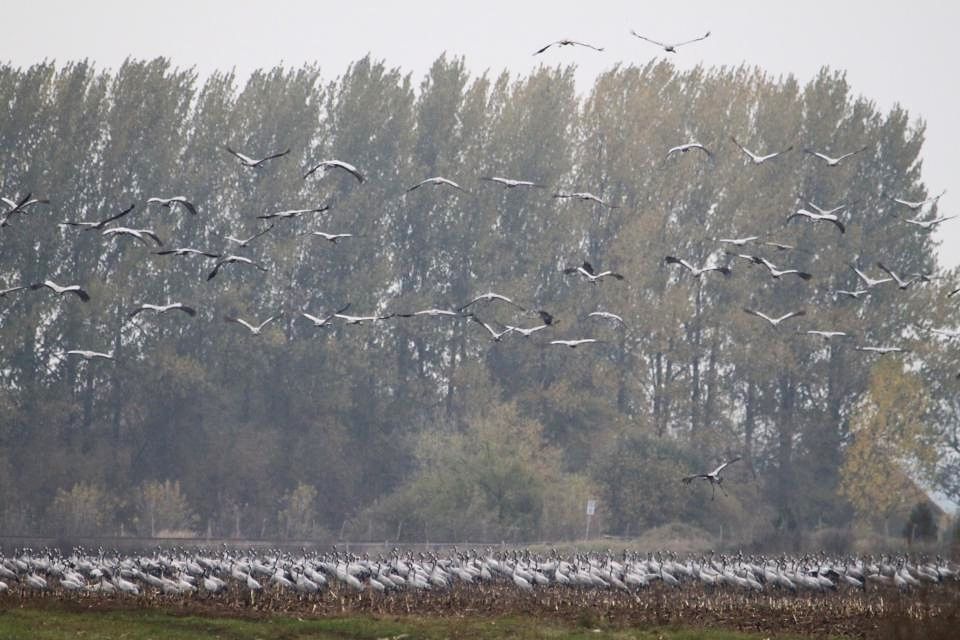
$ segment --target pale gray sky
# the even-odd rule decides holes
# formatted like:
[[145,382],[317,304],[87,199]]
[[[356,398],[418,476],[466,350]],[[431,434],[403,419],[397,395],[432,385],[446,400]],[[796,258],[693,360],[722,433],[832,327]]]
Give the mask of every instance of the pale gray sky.
[[[668,2],[553,0],[543,2],[410,0],[377,2],[313,0],[166,0],[162,2],[117,0],[14,0],[4,8],[5,31],[0,48],[0,58],[24,66],[46,59],[61,61],[88,58],[105,67],[117,67],[127,55],[142,58],[165,56],[182,66],[195,66],[201,73],[234,67],[241,74],[282,62],[293,65],[315,60],[330,79],[342,73],[348,64],[368,53],[420,76],[440,53],[463,54],[474,72],[505,69],[524,74],[539,63],[577,63],[581,87],[588,87],[592,77],[619,61],[642,63],[662,53],[629,35],[630,27],[661,40],[682,40],[712,30],[714,36],[671,57],[679,66],[756,64],[774,74],[793,73],[805,82],[823,65],[846,70],[854,91],[875,100],[882,111],[897,101],[928,123],[923,175],[931,191],[949,190],[941,201],[941,213],[954,214],[960,207],[960,186],[951,182],[957,170],[954,151],[960,146],[960,85],[955,79],[956,24],[960,23],[960,3],[947,0],[829,0],[784,3],[768,0],[691,0]],[[941,226],[941,262],[948,267],[960,264],[960,219]],[[602,53],[570,48],[551,50],[535,59],[531,53],[545,44],[565,36],[606,47]]]

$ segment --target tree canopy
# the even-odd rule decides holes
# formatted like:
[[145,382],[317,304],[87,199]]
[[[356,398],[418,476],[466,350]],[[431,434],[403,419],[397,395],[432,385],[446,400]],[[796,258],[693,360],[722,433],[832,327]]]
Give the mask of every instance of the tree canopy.
[[[329,82],[313,66],[259,70],[247,79],[175,68],[166,60],[129,60],[113,72],[85,62],[0,68],[0,192],[50,199],[0,229],[0,288],[52,279],[86,288],[91,303],[36,290],[0,298],[0,533],[143,526],[146,487],[176,486],[177,521],[220,535],[304,535],[316,530],[417,539],[425,535],[528,538],[580,536],[584,498],[599,497],[607,532],[623,533],[677,519],[744,532],[744,513],[798,529],[849,522],[850,507],[887,488],[874,452],[923,433],[927,474],[956,498],[958,351],[950,340],[930,340],[929,328],[956,325],[956,306],[945,297],[959,275],[902,290],[884,284],[857,301],[833,293],[859,285],[849,263],[874,273],[878,260],[905,274],[937,271],[936,246],[930,235],[907,224],[889,194],[920,200],[928,193],[920,177],[924,125],[898,106],[882,114],[870,100],[854,94],[843,73],[825,69],[806,84],[748,67],[677,69],[665,61],[612,68],[580,96],[571,67],[541,67],[527,76],[471,76],[463,59],[441,56],[419,83],[403,71],[366,57]],[[493,342],[472,322],[420,317],[356,326],[312,327],[298,313],[331,313],[348,302],[356,314],[457,307],[491,289],[559,319],[538,336]],[[227,236],[248,237],[263,227],[256,215],[330,204],[329,212],[280,222],[245,251],[269,270],[228,269],[209,282],[210,261],[153,255],[140,244],[56,224],[105,218],[136,202],[129,226],[152,228],[168,246],[227,251]],[[725,255],[719,239],[752,235],[798,249],[752,248],[779,266],[800,268],[814,277],[772,279],[766,269]],[[704,470],[735,452],[745,460],[727,471],[730,502],[710,506],[703,492],[676,486],[679,475]],[[826,208],[846,203],[845,230],[785,218],[809,200]],[[697,278],[662,261],[667,254],[699,264],[731,264],[733,275]],[[561,271],[585,260],[626,277],[593,286]],[[801,153],[802,146],[838,153],[865,145],[870,151],[831,169]],[[138,305],[171,300],[196,306],[198,316],[128,314]],[[803,321],[775,329],[741,311],[746,306],[778,315],[804,307]],[[292,149],[254,172],[237,166],[223,145],[254,155]],[[366,181],[337,170],[302,178],[306,166],[330,157],[356,164]],[[470,193],[423,188],[403,195],[412,184],[438,174],[460,182]],[[225,315],[260,320],[284,313],[258,337],[222,321]],[[147,197],[187,195],[199,215],[146,205]],[[476,312],[486,321],[530,326],[530,318],[501,306]],[[542,336],[603,339],[593,350],[546,347]],[[876,356],[852,350],[854,343],[910,346],[906,356]],[[731,139],[759,152],[796,148],[778,159],[753,166]],[[665,151],[693,138],[713,150],[713,160]],[[549,189],[511,189],[477,179],[501,175],[547,185]],[[857,338],[827,342],[795,331],[799,329],[842,329]],[[552,198],[559,191],[591,191],[615,206]],[[66,358],[67,349],[112,351],[112,363]],[[336,245],[305,234],[314,230],[356,234]],[[620,314],[627,326],[585,317],[600,309]],[[95,503],[94,518],[76,510]]]

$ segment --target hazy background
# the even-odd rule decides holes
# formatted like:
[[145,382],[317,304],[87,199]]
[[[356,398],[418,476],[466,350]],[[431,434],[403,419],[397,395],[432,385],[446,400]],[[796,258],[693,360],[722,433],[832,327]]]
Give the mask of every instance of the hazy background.
[[[681,69],[696,65],[757,65],[774,74],[794,74],[804,83],[823,65],[847,71],[853,89],[876,101],[881,112],[898,102],[927,121],[923,176],[932,193],[951,187],[955,164],[952,153],[960,144],[960,86],[954,81],[952,47],[960,14],[957,3],[936,0],[835,2],[813,1],[795,5],[747,0],[719,2],[554,1],[538,3],[492,0],[453,3],[424,1],[351,3],[296,0],[261,2],[171,0],[139,3],[105,0],[37,0],[11,3],[3,10],[8,27],[0,47],[0,57],[21,66],[47,59],[62,61],[89,58],[102,66],[117,67],[126,57],[149,58],[166,55],[179,65],[196,67],[201,73],[234,67],[241,75],[282,62],[295,66],[307,61],[318,61],[329,80],[341,74],[349,63],[369,53],[420,77],[441,52],[462,55],[475,73],[506,68],[522,74],[539,64],[578,64],[578,85],[585,91],[597,73],[617,63],[639,63],[662,54],[656,47],[631,37],[630,27],[657,40],[682,41],[712,29],[713,37],[670,56]],[[960,223],[947,223],[940,228],[942,263],[949,267],[960,263]],[[549,42],[566,36],[606,48],[602,54],[583,49],[554,49],[534,58],[532,52]],[[952,188],[940,202],[945,215],[956,212],[960,191]]]
[[[850,265],[889,260],[902,274],[931,269],[937,249],[933,238],[898,221],[877,186],[918,194],[947,187],[945,159],[920,176],[924,132],[942,150],[950,136],[910,125],[910,117],[943,115],[950,104],[896,76],[945,85],[952,74],[927,72],[944,61],[927,52],[898,65],[889,29],[870,29],[869,45],[838,39],[849,60],[825,45],[849,27],[830,32],[802,16],[697,16],[698,24],[640,21],[624,8],[564,13],[550,25],[537,15],[515,20],[486,6],[463,19],[432,14],[431,21],[331,5],[300,11],[265,9],[196,13],[186,5],[164,4],[164,18],[40,4],[6,17],[31,40],[12,43],[0,77],[0,193],[29,188],[56,203],[49,215],[18,214],[0,234],[0,288],[51,278],[89,288],[90,304],[40,291],[13,293],[0,308],[0,535],[203,535],[253,539],[545,541],[583,537],[584,504],[598,500],[593,535],[699,540],[697,548],[892,548],[904,537],[960,536],[960,529],[929,504],[925,486],[960,499],[960,344],[931,329],[957,327],[957,305],[946,294],[960,279],[956,266],[942,282],[909,288],[882,287],[856,303],[832,294],[856,285]],[[228,234],[248,237],[261,227],[258,214],[333,202],[329,214],[285,221],[249,250],[265,271],[229,267],[212,281],[204,260],[151,256],[148,247],[51,223],[96,218],[130,201],[142,204],[123,223],[151,226],[167,246],[226,250]],[[356,313],[404,313],[432,306],[457,307],[490,288],[557,318],[536,336],[492,342],[481,327],[461,319],[399,318],[364,326],[314,327],[300,316],[350,306]],[[749,232],[797,245],[798,251],[765,256],[816,276],[779,280],[736,259],[736,277],[698,280],[663,262],[666,255],[721,261],[718,238]],[[427,174],[467,181],[502,172],[559,188],[591,188],[619,205],[613,208],[557,201],[547,190],[508,190],[478,181],[468,196],[430,188],[398,197]],[[830,170],[796,152],[763,167],[749,167],[728,141],[732,134],[774,148],[815,143],[832,153],[873,145],[858,161]],[[857,198],[847,231],[785,221],[800,192],[823,204]],[[677,480],[736,457],[723,499]],[[626,275],[624,281],[593,287],[562,273],[585,258]],[[362,185],[342,171],[305,180],[300,169],[323,157],[349,158],[370,178]],[[255,172],[239,169],[223,143],[252,151],[291,148],[290,155]],[[663,150],[692,134],[721,152],[715,164],[693,156],[664,162]],[[666,41],[716,33],[666,62],[658,48],[630,37],[630,26]],[[745,307],[783,314],[802,303],[810,314],[777,331],[742,312]],[[196,306],[196,317],[131,315],[138,304],[169,300]],[[492,303],[474,308],[486,322],[529,326],[532,315]],[[148,196],[187,193],[201,213],[195,217],[146,205]],[[609,50],[553,49],[535,59],[531,52],[564,36],[595,43]],[[259,337],[224,322],[226,316],[258,322],[282,313]],[[317,227],[357,235],[336,247],[305,236]],[[114,361],[86,363],[63,353],[74,348],[113,351]],[[911,356],[875,358],[851,346],[901,345]],[[826,343],[803,333],[812,328],[843,330],[857,340]],[[600,343],[577,351],[549,346],[550,339],[587,337]],[[623,316],[624,324],[600,323],[586,314],[601,308]],[[740,32],[752,22],[767,24],[766,43]],[[846,18],[877,14],[876,5],[861,5]]]

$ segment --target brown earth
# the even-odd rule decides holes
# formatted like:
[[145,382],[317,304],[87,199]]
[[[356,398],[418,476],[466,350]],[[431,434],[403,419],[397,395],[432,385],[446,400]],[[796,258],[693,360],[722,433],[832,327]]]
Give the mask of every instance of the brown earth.
[[15,589],[0,596],[0,609],[19,607],[73,611],[109,611],[154,610],[172,614],[261,619],[275,614],[298,617],[369,616],[388,618],[408,616],[432,616],[474,618],[525,616],[556,620],[579,626],[610,628],[637,627],[708,627],[748,632],[828,637],[908,639],[960,638],[960,584],[929,587],[903,594],[891,589],[818,594],[748,593],[708,589],[691,584],[675,590],[661,585],[634,593],[552,587],[528,595],[505,583],[478,587],[456,586],[447,590],[382,594],[368,591],[356,592],[333,587],[310,597],[268,589],[254,595],[235,586],[225,594],[184,597],[151,593],[137,597],[56,591],[41,594]]

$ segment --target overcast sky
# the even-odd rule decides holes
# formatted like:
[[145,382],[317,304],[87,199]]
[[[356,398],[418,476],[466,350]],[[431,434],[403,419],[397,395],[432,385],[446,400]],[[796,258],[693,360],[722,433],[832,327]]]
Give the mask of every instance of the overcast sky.
[[[167,56],[180,66],[195,66],[201,74],[217,69],[235,68],[240,74],[281,62],[296,66],[308,61],[320,63],[323,73],[331,79],[342,73],[350,62],[368,54],[420,76],[441,52],[465,56],[470,69],[526,73],[538,63],[577,63],[580,88],[587,89],[593,77],[617,62],[643,63],[663,52],[628,35],[630,27],[659,40],[678,41],[712,30],[713,36],[670,57],[680,66],[754,64],[774,74],[792,73],[805,82],[824,65],[846,70],[853,91],[874,100],[883,112],[897,101],[927,122],[927,141],[923,150],[925,180],[931,192],[950,189],[941,201],[941,213],[952,214],[960,208],[960,187],[950,182],[957,172],[954,150],[960,147],[960,84],[956,79],[956,28],[960,18],[960,2],[917,0],[908,3],[889,0],[811,0],[788,3],[765,0],[724,0],[659,2],[584,0],[454,2],[417,0],[371,2],[311,0],[166,0],[162,2],[117,0],[13,0],[3,9],[5,26],[0,57],[22,67],[49,58],[59,62],[87,58],[104,67],[116,67],[128,56],[143,58]],[[941,262],[948,267],[960,264],[960,219],[941,226]],[[553,49],[534,59],[531,52],[564,36],[605,47],[602,53],[576,48]]]

